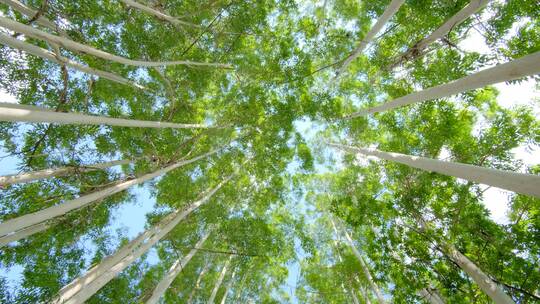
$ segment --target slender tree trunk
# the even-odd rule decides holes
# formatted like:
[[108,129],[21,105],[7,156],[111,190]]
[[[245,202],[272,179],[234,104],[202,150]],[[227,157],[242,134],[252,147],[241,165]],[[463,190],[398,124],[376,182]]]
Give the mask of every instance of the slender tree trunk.
[[230,279],[225,290],[225,292],[220,303],[221,304],[225,304],[226,302],[227,297],[229,292],[232,287],[233,282],[234,284],[234,279],[236,275],[236,269],[237,271],[236,267],[233,271]]
[[405,0],[392,0],[381,16],[379,18],[375,24],[369,31],[355,49],[344,61],[337,73],[338,76],[343,73],[347,68],[350,63],[355,59],[360,56],[368,44],[372,41],[375,36],[384,26],[389,20],[398,10]]
[[147,67],[178,65],[200,66],[204,66],[222,68],[232,68],[230,64],[211,63],[184,61],[164,61],[158,62],[134,60],[111,54],[83,44],[76,42],[65,37],[58,36],[47,33],[40,30],[5,17],[0,16],[0,26],[36,39],[39,39],[59,45],[70,50],[92,55],[103,59],[122,64],[134,66]]
[[154,172],[135,179],[126,181],[105,189],[71,200],[65,202],[36,212],[5,221],[0,224],[0,236],[8,235],[19,230],[25,229],[34,225],[45,222],[59,216],[61,216],[73,210],[81,208],[91,203],[108,197],[114,194],[125,190],[134,185],[140,184],[144,182],[169,172],[179,167],[189,164],[198,160],[209,156],[220,150],[214,150],[191,159],[178,162],[170,166],[166,167]]
[[154,16],[158,18],[159,19],[167,21],[174,25],[181,26],[179,25],[186,26],[196,28],[203,28],[202,26],[187,22],[183,21],[171,16],[149,7],[134,1],[130,0],[119,0],[128,6],[138,9],[144,12]]
[[453,261],[460,266],[460,268],[470,276],[480,288],[485,293],[489,296],[494,303],[499,304],[514,304],[515,302],[503,291],[501,287],[486,274],[477,266],[463,254],[453,246],[449,244],[442,244],[442,247],[448,257]]
[[363,286],[360,286],[361,292],[363,294],[364,298],[364,302],[367,304],[371,304],[371,301],[368,293]]
[[88,165],[82,165],[78,167],[74,166],[69,167],[65,167],[53,168],[30,172],[14,175],[10,175],[0,176],[0,187],[13,184],[22,183],[43,179],[54,177],[64,176],[80,172],[86,172],[98,170],[102,170],[114,166],[128,164],[134,161],[126,158],[125,160],[119,160],[100,163]]
[[58,55],[47,50],[25,42],[4,34],[0,34],[0,43],[26,52],[35,56],[52,61],[61,65],[65,65],[76,70],[110,80],[122,84],[131,86],[138,89],[146,90],[147,88],[130,80],[124,78],[118,75],[108,72],[88,67],[72,60],[64,57],[59,58]]
[[200,288],[200,284],[202,280],[202,279],[208,270],[210,265],[210,262],[207,260],[201,271],[198,276],[194,287],[190,293],[189,298],[188,296],[187,304],[192,304],[196,290],[199,290]]
[[116,118],[76,113],[70,113],[56,112],[41,107],[7,103],[0,103],[0,121],[21,122],[47,123],[70,124],[106,125],[114,126],[129,127],[167,128],[210,128],[202,124],[187,124],[173,123],[154,121],[148,121]]
[[[29,7],[17,0],[0,0],[0,3],[3,3],[9,6],[14,10],[19,12],[24,15],[28,18],[34,18],[38,13],[38,11]],[[45,17],[41,15],[34,21],[38,24],[53,31],[58,31],[62,36],[67,36],[65,32],[57,27],[57,25]]]
[[[360,264],[363,272],[378,300],[382,304],[386,303],[382,295],[378,286],[374,280],[361,254],[355,246],[352,239],[344,227],[340,222],[340,226],[342,233],[345,237],[347,241],[348,245],[349,245]],[[332,224],[335,231],[339,234],[335,223],[333,217],[331,217]]]
[[385,103],[379,106],[369,108],[344,116],[343,119],[349,119],[389,110],[411,104],[444,97],[487,86],[496,83],[513,80],[540,73],[540,51],[533,53],[500,65],[483,70],[453,81],[404,96]]
[[419,41],[411,48],[399,56],[397,58],[389,67],[391,69],[403,62],[403,61],[414,57],[419,54],[430,44],[444,37],[454,28],[466,20],[472,15],[476,13],[486,6],[491,0],[473,0],[457,13],[450,18],[442,25],[427,37]]
[[151,296],[146,303],[151,304],[157,304],[160,298],[163,297],[166,291],[178,275],[182,271],[198,250],[204,243],[210,235],[210,231],[203,235],[200,240],[196,244],[194,249],[193,249],[182,259],[177,260],[171,267],[168,272],[165,276],[158,284],[154,290]]
[[422,157],[381,151],[374,149],[348,146],[332,143],[328,145],[353,153],[360,153],[364,155],[375,156],[383,160],[393,161],[423,170],[435,172],[464,179],[471,181],[501,188],[523,194],[534,196],[540,198],[540,176],[487,168],[466,164],[444,161]]
[[27,237],[34,234],[45,230],[50,227],[50,223],[43,223],[35,225],[34,225],[24,229],[18,231],[12,234],[7,235],[0,237],[0,248],[10,243]]
[[218,291],[228,270],[228,268],[230,264],[233,257],[232,255],[231,255],[226,262],[222,269],[214,287],[213,288],[211,295],[207,303],[210,304],[214,304],[214,301]]
[[439,294],[436,289],[426,288],[424,288],[418,292],[419,296],[423,299],[431,304],[446,304],[446,303]]
[[111,256],[109,256],[82,276],[76,279],[61,289],[57,298],[51,302],[57,304],[61,303],[66,304],[78,304],[83,303],[106,284],[132,263],[146,252],[184,219],[188,215],[205,203],[225,184],[237,173],[233,173],[215,187],[206,193],[202,199],[196,201],[183,210],[177,210],[167,216],[157,225],[149,229]]

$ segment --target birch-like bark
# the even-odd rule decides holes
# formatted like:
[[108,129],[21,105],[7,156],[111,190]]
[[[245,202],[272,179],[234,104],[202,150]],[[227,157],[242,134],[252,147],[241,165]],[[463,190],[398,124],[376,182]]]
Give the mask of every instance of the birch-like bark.
[[495,304],[514,304],[515,302],[503,291],[501,287],[486,274],[476,265],[463,254],[453,246],[449,244],[442,244],[443,249],[449,258],[453,260],[465,272],[471,277],[484,293],[488,295]]
[[231,255],[227,261],[226,262],[222,269],[214,287],[213,288],[211,295],[207,303],[210,304],[214,304],[214,301],[218,291],[228,270],[228,268],[231,262],[233,256]]
[[446,304],[446,303],[439,294],[436,289],[426,288],[424,288],[418,292],[418,295],[423,299],[431,304]]
[[74,280],[60,290],[59,294],[52,303],[57,304],[61,303],[66,304],[80,304],[84,302],[127,267],[146,252],[191,213],[205,203],[224,185],[234,177],[235,172],[205,194],[204,197],[196,201],[183,210],[177,210],[161,220],[159,224],[149,229],[140,235],[111,256],[109,256],[82,276]]
[[338,76],[344,72],[352,61],[361,55],[367,46],[373,39],[375,36],[384,26],[389,20],[398,10],[405,0],[392,0],[391,2],[376,22],[375,24],[369,31],[355,49],[344,61],[337,73]]
[[109,72],[103,71],[89,67],[64,57],[60,58],[54,53],[34,45],[1,33],[0,34],[0,43],[44,59],[49,60],[61,65],[65,65],[73,69],[89,74],[93,75],[122,84],[131,86],[138,89],[146,90],[147,88],[130,80],[124,78],[118,75]]
[[196,291],[200,289],[200,284],[202,280],[202,279],[208,270],[210,266],[210,262],[207,259],[201,271],[198,276],[194,287],[190,293],[189,298],[188,296],[187,304],[192,304],[195,294]]
[[84,44],[79,43],[67,38],[47,33],[40,30],[5,17],[0,16],[0,26],[36,39],[42,40],[59,45],[70,50],[92,55],[103,59],[127,65],[143,67],[150,67],[176,65],[202,66],[222,68],[232,68],[230,64],[211,63],[197,62],[181,60],[179,61],[159,61],[161,62],[148,61],[134,60],[108,53]]
[[434,172],[496,187],[540,198],[540,176],[530,174],[518,173],[507,171],[487,168],[466,164],[445,161],[416,156],[412,156],[398,153],[393,153],[381,151],[374,149],[348,146],[332,143],[328,145],[353,153],[359,153],[364,155],[375,156],[381,159],[396,162],[420,169]]
[[[17,0],[0,0],[0,3],[3,3],[9,6],[14,10],[19,12],[29,18],[33,18],[37,15],[38,11],[29,7]],[[38,24],[53,31],[57,31],[64,36],[68,35],[54,23],[47,18],[41,15],[34,21]]]
[[[342,233],[345,237],[347,241],[348,245],[349,245],[360,264],[363,272],[370,285],[372,290],[375,294],[380,304],[386,303],[382,295],[378,286],[374,280],[368,268],[368,267],[363,258],[362,255],[355,246],[352,239],[346,230],[340,222],[339,222]],[[330,217],[333,227],[337,234],[339,234],[333,217]]]
[[196,28],[203,28],[202,26],[187,22],[180,20],[176,18],[154,9],[137,2],[130,0],[119,0],[128,6],[138,9],[144,12],[154,16],[158,18],[159,19],[167,21],[174,25],[180,26],[186,26]]
[[137,127],[160,128],[211,128],[203,124],[187,124],[152,121],[137,120],[129,119],[115,118],[100,116],[83,114],[71,112],[68,113],[52,111],[45,108],[36,106],[5,103],[0,103],[0,121],[21,122],[46,123],[71,124],[105,125],[125,127]]
[[237,269],[235,268],[232,273],[231,277],[226,287],[225,292],[220,303],[221,304],[225,304],[226,302],[227,297],[229,292],[232,287],[232,285],[234,282],[234,277],[235,279]]
[[69,175],[75,173],[79,173],[105,169],[110,167],[127,164],[128,164],[134,161],[126,158],[125,160],[119,160],[87,165],[53,168],[30,172],[23,173],[14,175],[10,175],[0,176],[0,186],[4,186],[13,184],[29,182],[37,180]]
[[366,109],[344,116],[343,119],[349,119],[389,110],[407,105],[444,97],[487,86],[496,83],[513,80],[540,73],[540,51],[515,59],[515,60],[489,68],[450,82],[397,98],[381,105]]
[[19,230],[25,229],[37,224],[45,222],[54,218],[65,214],[70,211],[81,208],[89,204],[125,190],[134,185],[140,184],[154,178],[180,167],[194,162],[198,160],[209,156],[219,151],[219,149],[217,149],[188,160],[184,160],[156,171],[142,176],[135,179],[122,182],[108,188],[71,200],[65,202],[42,210],[5,221],[0,224],[0,236],[8,235]]
[[0,237],[0,248],[12,242],[14,242],[27,237],[34,234],[45,230],[50,227],[50,223],[42,223],[40,224],[34,225],[25,229],[20,230],[12,234],[7,235]]
[[444,37],[456,26],[460,24],[466,20],[472,15],[476,13],[486,6],[491,0],[472,0],[471,2],[458,12],[450,18],[442,25],[427,37],[419,41],[405,52],[397,57],[389,67],[389,69],[392,69],[403,61],[415,56],[415,54],[421,53],[427,46],[436,41]]
[[183,258],[176,261],[174,263],[170,268],[168,272],[164,277],[158,284],[153,291],[151,297],[148,299],[147,304],[157,304],[160,298],[163,297],[166,291],[175,279],[185,267],[195,254],[208,238],[210,234],[210,230],[204,235],[202,236],[200,240],[196,243],[195,247]]

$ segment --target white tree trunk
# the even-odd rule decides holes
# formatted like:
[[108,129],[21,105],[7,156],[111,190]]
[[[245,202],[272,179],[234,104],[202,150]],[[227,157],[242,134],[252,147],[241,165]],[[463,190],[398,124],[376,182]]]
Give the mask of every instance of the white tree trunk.
[[0,248],[12,242],[22,239],[26,237],[45,230],[50,227],[50,223],[41,223],[18,231],[12,234],[7,235],[0,237]]
[[[0,0],[0,3],[3,3],[9,6],[14,10],[19,12],[29,18],[33,18],[37,15],[38,11],[27,6],[19,1],[15,0]],[[66,36],[66,33],[62,29],[58,28],[56,24],[52,22],[44,16],[40,16],[34,21],[38,24],[42,26],[51,30],[59,32],[62,35]]]
[[92,55],[103,59],[122,64],[135,66],[146,67],[164,66],[175,65],[204,66],[223,68],[232,68],[230,64],[211,63],[184,61],[164,61],[158,62],[134,60],[111,54],[83,44],[76,42],[65,37],[58,36],[47,33],[40,30],[5,17],[0,16],[0,26],[36,39],[40,39],[52,43],[59,45],[70,50]]
[[[372,290],[375,294],[380,304],[386,303],[382,295],[378,286],[374,280],[361,254],[355,246],[352,239],[346,230],[340,222],[339,222],[342,233],[345,237],[347,241],[348,245],[349,245],[360,264],[363,272],[370,285]],[[333,218],[334,217],[330,217],[333,227],[338,235],[336,224]]]
[[462,270],[466,272],[476,283],[484,293],[488,295],[494,303],[499,304],[514,304],[515,302],[500,288],[496,282],[495,282],[463,254],[453,246],[448,244],[443,244],[443,248],[446,252],[450,259],[460,266]]
[[355,147],[336,144],[328,144],[331,146],[353,153],[360,153],[364,155],[376,156],[378,158],[396,162],[420,169],[460,178],[475,182],[497,187],[523,194],[534,196],[540,198],[540,176],[487,168],[466,164],[445,161],[416,156],[412,156],[398,153],[392,153],[380,151],[375,149]]
[[236,174],[235,172],[205,194],[204,197],[191,204],[185,209],[181,210],[177,210],[163,218],[159,224],[149,229],[140,235],[111,256],[105,258],[102,262],[91,269],[84,275],[74,280],[59,291],[59,295],[52,303],[58,304],[61,303],[67,304],[82,303],[89,298],[124,269],[150,249],[155,244],[192,212],[208,201],[212,196]]
[[207,260],[204,265],[201,271],[198,276],[196,281],[194,287],[190,293],[189,298],[188,296],[187,304],[192,304],[196,290],[200,289],[200,284],[202,280],[202,279],[208,270],[210,266],[210,262]]
[[231,289],[234,282],[234,279],[236,275],[236,271],[237,269],[235,268],[232,273],[231,277],[228,283],[221,301],[220,304],[225,304],[226,302],[227,297],[230,290]]
[[426,288],[424,288],[418,292],[419,296],[423,299],[431,304],[446,304],[446,303],[439,294],[436,289]]
[[52,219],[65,214],[70,211],[81,208],[93,202],[100,200],[127,189],[132,186],[139,184],[159,176],[184,165],[189,164],[198,160],[210,156],[219,150],[214,150],[191,159],[178,162],[172,165],[129,181],[122,182],[111,187],[71,200],[65,202],[36,212],[5,221],[0,224],[0,236],[8,235],[12,233]]
[[210,297],[207,303],[210,304],[214,304],[214,300],[226,274],[229,266],[233,257],[232,255],[231,255],[226,262],[224,266],[221,271],[217,281],[216,282],[215,286],[214,286]]
[[95,69],[81,64],[65,57],[60,58],[55,54],[47,50],[25,42],[4,34],[0,33],[0,43],[26,52],[35,56],[52,61],[61,65],[65,65],[76,70],[110,80],[122,84],[131,86],[138,89],[146,90],[148,88],[115,74],[108,72]]
[[339,69],[336,75],[339,75],[345,71],[350,63],[355,59],[360,56],[368,44],[372,41],[375,36],[384,26],[389,20],[398,10],[405,0],[392,0],[391,2],[376,22],[374,26],[372,27],[359,44],[355,49],[345,60]]
[[378,106],[362,110],[343,117],[343,119],[349,119],[366,115],[380,112],[411,104],[444,97],[483,87],[500,82],[513,80],[540,73],[540,51],[538,51],[515,60],[486,69],[447,83],[433,87],[398,98]]
[[360,285],[361,292],[364,297],[364,302],[367,304],[371,304],[371,301],[369,295],[365,289],[361,286]]
[[115,118],[100,116],[83,114],[71,112],[72,113],[57,112],[36,106],[5,103],[0,103],[0,121],[21,122],[47,123],[70,124],[108,125],[112,126],[131,127],[166,128],[208,128],[210,127],[202,124],[186,124],[152,121],[148,121],[128,119]]
[[140,10],[156,17],[159,19],[164,20],[170,22],[170,23],[178,26],[180,25],[192,27],[197,28],[203,28],[202,26],[183,21],[171,16],[154,9],[146,6],[137,2],[130,0],[120,0],[120,1],[129,6]]
[[472,15],[476,13],[486,6],[491,0],[473,0],[457,13],[450,18],[441,26],[432,33],[427,37],[421,40],[408,50],[402,54],[392,63],[390,67],[392,68],[404,60],[412,56],[419,53],[432,43],[444,37],[456,26],[462,23]]
[[208,231],[196,244],[194,248],[182,259],[177,260],[170,268],[168,272],[155,288],[151,296],[146,303],[151,304],[157,304],[160,298],[163,297],[166,291],[175,279],[185,267],[195,254],[198,250],[204,243],[210,235],[210,231]]
[[0,187],[13,184],[22,183],[43,179],[54,177],[64,176],[80,172],[85,172],[105,169],[114,166],[128,164],[132,162],[129,158],[124,160],[119,160],[100,163],[88,165],[84,165],[78,166],[53,168],[30,172],[14,175],[10,175],[0,176]]

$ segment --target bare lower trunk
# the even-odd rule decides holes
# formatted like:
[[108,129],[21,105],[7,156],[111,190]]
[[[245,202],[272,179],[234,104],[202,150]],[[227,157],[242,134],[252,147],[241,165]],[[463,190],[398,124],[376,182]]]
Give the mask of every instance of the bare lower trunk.
[[344,116],[343,119],[350,119],[371,114],[385,111],[404,106],[429,100],[436,99],[484,87],[496,83],[513,80],[540,73],[540,51],[538,51],[515,60],[480,71],[451,82],[433,87],[401,97],[395,99],[378,106],[366,109]]
[[146,303],[150,304],[157,304],[159,300],[165,293],[174,280],[180,273],[195,254],[198,250],[204,243],[210,235],[210,230],[200,239],[192,250],[182,259],[177,260],[171,267],[168,272],[165,276],[158,284],[154,290],[151,296]]
[[122,64],[135,66],[148,67],[178,65],[201,66],[224,68],[230,68],[233,66],[227,64],[196,62],[181,60],[183,61],[164,61],[158,62],[134,60],[108,53],[74,41],[68,38],[54,35],[44,32],[40,30],[5,17],[0,16],[0,26],[36,39],[40,39],[48,42],[53,43],[70,50],[92,55],[103,59]]
[[487,168],[466,164],[457,163],[416,156],[381,151],[374,149],[348,146],[337,144],[328,144],[331,146],[354,153],[360,153],[364,155],[375,156],[384,160],[393,161],[423,170],[435,172],[464,179],[471,181],[501,188],[523,194],[534,196],[540,198],[540,176]]
[[120,183],[106,189],[89,194],[36,212],[8,220],[0,224],[0,236],[8,235],[12,233],[52,219],[63,215],[73,210],[81,208],[91,203],[108,197],[114,194],[125,190],[134,185],[140,184],[144,182],[164,174],[179,167],[189,164],[198,160],[209,156],[217,152],[219,150],[214,150],[200,156],[187,160],[181,161],[152,173],[142,176],[138,178]]
[[70,124],[105,125],[127,127],[169,128],[209,128],[208,126],[200,124],[185,124],[151,121],[125,119],[75,113],[65,113],[52,111],[41,107],[26,105],[4,103],[0,103],[0,121],[21,122],[47,123]]
[[467,273],[471,277],[484,293],[488,295],[495,304],[512,304],[516,303],[502,290],[502,288],[469,259],[453,246],[448,244],[443,244],[443,249],[449,258],[459,265],[461,269]]
[[66,66],[79,71],[113,81],[122,84],[131,86],[138,89],[146,90],[147,88],[130,80],[124,78],[118,75],[109,72],[103,71],[89,67],[64,57],[59,58],[58,55],[47,50],[25,42],[4,34],[0,33],[0,43],[44,59],[52,61],[61,65],[66,65]]
[[210,304],[214,304],[214,301],[218,291],[228,270],[228,268],[231,262],[233,256],[231,255],[224,265],[216,282],[214,286],[210,297],[207,303]]
[[381,16],[379,18],[375,24],[369,31],[362,40],[352,53],[347,57],[339,69],[337,75],[342,74],[347,68],[350,63],[355,59],[360,56],[368,44],[372,41],[376,34],[380,31],[393,15],[397,12],[400,7],[404,2],[404,0],[392,0]]
[[215,187],[206,193],[204,197],[197,201],[191,204],[185,210],[177,210],[167,216],[157,225],[149,229],[111,256],[106,258],[98,265],[89,270],[86,274],[76,279],[61,289],[58,296],[52,303],[75,304],[83,303],[123,270],[145,253],[177,225],[187,216],[206,202],[226,183],[236,174],[233,174],[224,180]]
[[111,167],[121,165],[128,164],[133,161],[129,159],[124,160],[119,160],[100,163],[88,165],[84,165],[78,166],[53,168],[30,172],[13,175],[0,176],[0,186],[29,182],[37,180],[49,178],[54,177],[64,176],[72,174],[98,170],[102,170]]

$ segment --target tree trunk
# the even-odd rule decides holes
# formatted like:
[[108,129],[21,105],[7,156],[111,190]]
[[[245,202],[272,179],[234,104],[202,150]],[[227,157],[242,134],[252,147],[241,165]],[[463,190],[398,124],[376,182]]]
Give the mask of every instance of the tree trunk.
[[159,62],[147,61],[133,60],[123,57],[111,54],[83,44],[76,42],[65,37],[58,36],[47,33],[40,30],[5,17],[0,16],[0,26],[36,39],[42,40],[59,45],[70,50],[92,55],[103,59],[122,64],[134,66],[145,67],[165,66],[174,65],[204,66],[222,68],[233,68],[228,64],[196,62],[188,61],[163,61]]
[[498,286],[498,284],[494,281],[463,254],[453,246],[449,244],[442,244],[442,247],[448,257],[453,261],[460,266],[460,268],[464,271],[471,277],[484,293],[488,295],[495,304],[512,304],[516,303]]
[[426,288],[424,288],[418,292],[419,296],[431,304],[446,304],[446,303],[439,294],[436,289]]
[[177,260],[171,267],[168,272],[165,276],[158,284],[154,290],[151,296],[146,303],[151,304],[157,304],[160,298],[163,297],[166,291],[171,284],[178,275],[185,267],[198,250],[204,243],[210,235],[210,230],[204,235],[200,239],[196,244],[194,249],[193,249],[182,259]]
[[432,33],[427,37],[421,40],[408,50],[402,54],[390,65],[389,69],[391,69],[398,65],[404,61],[416,56],[416,55],[421,53],[427,46],[436,41],[440,39],[445,37],[452,29],[463,22],[467,19],[472,15],[476,13],[486,6],[491,0],[473,0],[457,13],[450,18],[441,26]]
[[234,284],[234,279],[236,275],[236,270],[238,269],[234,269],[233,271],[230,279],[225,290],[225,292],[220,303],[221,304],[225,304],[226,302],[227,297],[229,292],[232,287],[233,282]]
[[140,184],[144,182],[164,174],[181,166],[189,164],[203,158],[207,157],[217,152],[219,150],[214,150],[191,159],[178,162],[170,166],[166,167],[154,172],[135,179],[126,181],[113,186],[75,199],[29,214],[5,221],[0,224],[0,236],[8,235],[12,233],[52,219],[65,214],[70,211],[81,208],[91,203],[108,197],[114,194],[125,190],[134,185]]
[[[19,1],[15,0],[0,0],[0,3],[3,3],[9,6],[14,10],[19,12],[29,18],[34,18],[38,13],[38,11],[28,7],[24,4]],[[53,31],[55,31],[64,36],[68,36],[64,31],[57,27],[57,25],[45,17],[41,15],[34,21],[38,24]]]
[[513,80],[540,73],[540,51],[533,53],[500,65],[483,70],[453,81],[404,96],[378,106],[362,110],[343,117],[343,119],[350,119],[392,109],[411,104],[444,97],[487,86],[496,83]]
[[368,148],[363,148],[330,143],[330,146],[336,147],[349,152],[373,156],[389,161],[393,161],[423,170],[430,171],[471,181],[501,188],[523,194],[534,196],[540,199],[540,176],[487,168],[466,164],[444,161],[417,156],[413,156],[397,153],[391,153]]
[[41,223],[18,231],[12,234],[7,235],[0,237],[0,248],[10,243],[27,237],[34,234],[45,230],[50,227],[50,223]]
[[60,58],[55,54],[47,50],[1,33],[0,34],[0,43],[26,52],[35,56],[52,61],[61,65],[65,65],[76,70],[110,80],[122,84],[131,86],[138,89],[146,90],[147,88],[130,80],[124,78],[118,75],[108,72],[95,69],[81,64],[65,57]]
[[360,56],[368,44],[372,41],[375,36],[384,26],[389,20],[398,10],[405,0],[392,0],[381,16],[379,18],[375,24],[369,31],[355,49],[344,61],[337,73],[338,76],[343,73],[347,68],[350,63],[355,59]]
[[187,22],[183,21],[171,16],[154,9],[146,6],[137,2],[130,0],[119,0],[128,6],[135,8],[154,16],[158,18],[159,19],[164,20],[170,22],[170,23],[178,26],[181,25],[196,28],[203,28],[202,26]]
[[126,158],[125,160],[119,160],[87,165],[54,168],[12,175],[0,176],[0,187],[10,185],[12,184],[23,183],[43,179],[54,177],[64,176],[69,175],[75,173],[93,171],[98,170],[102,170],[110,167],[127,164],[128,164],[134,161]]
[[102,262],[91,269],[84,275],[76,279],[61,289],[57,298],[51,303],[58,304],[79,304],[85,301],[128,266],[146,252],[192,212],[208,201],[219,189],[233,177],[236,173],[231,175],[205,194],[203,198],[193,203],[183,210],[177,210],[162,219],[159,224],[149,229],[111,256],[105,258]]
[[211,263],[207,260],[201,271],[198,276],[194,287],[190,293],[189,298],[188,296],[187,304],[192,304],[196,290],[200,289],[200,282],[201,282],[204,275],[207,271],[209,268],[210,264]]
[[210,304],[214,304],[214,300],[226,274],[229,266],[231,262],[233,256],[231,255],[226,262],[222,269],[214,287],[213,288],[211,295],[207,303]]
[[202,124],[184,124],[164,122],[154,121],[148,121],[128,119],[116,118],[76,113],[67,113],[51,111],[42,107],[7,103],[0,103],[0,121],[21,122],[47,123],[70,124],[106,125],[114,126],[129,127],[167,128],[211,128]]
[[[346,230],[340,222],[340,226],[342,233],[346,238],[348,244],[351,248],[353,252],[360,264],[363,272],[378,300],[382,304],[386,303],[382,295],[378,286],[374,280],[361,254],[355,246],[350,236]],[[336,225],[333,218],[331,217],[332,224],[335,230],[338,234]]]

